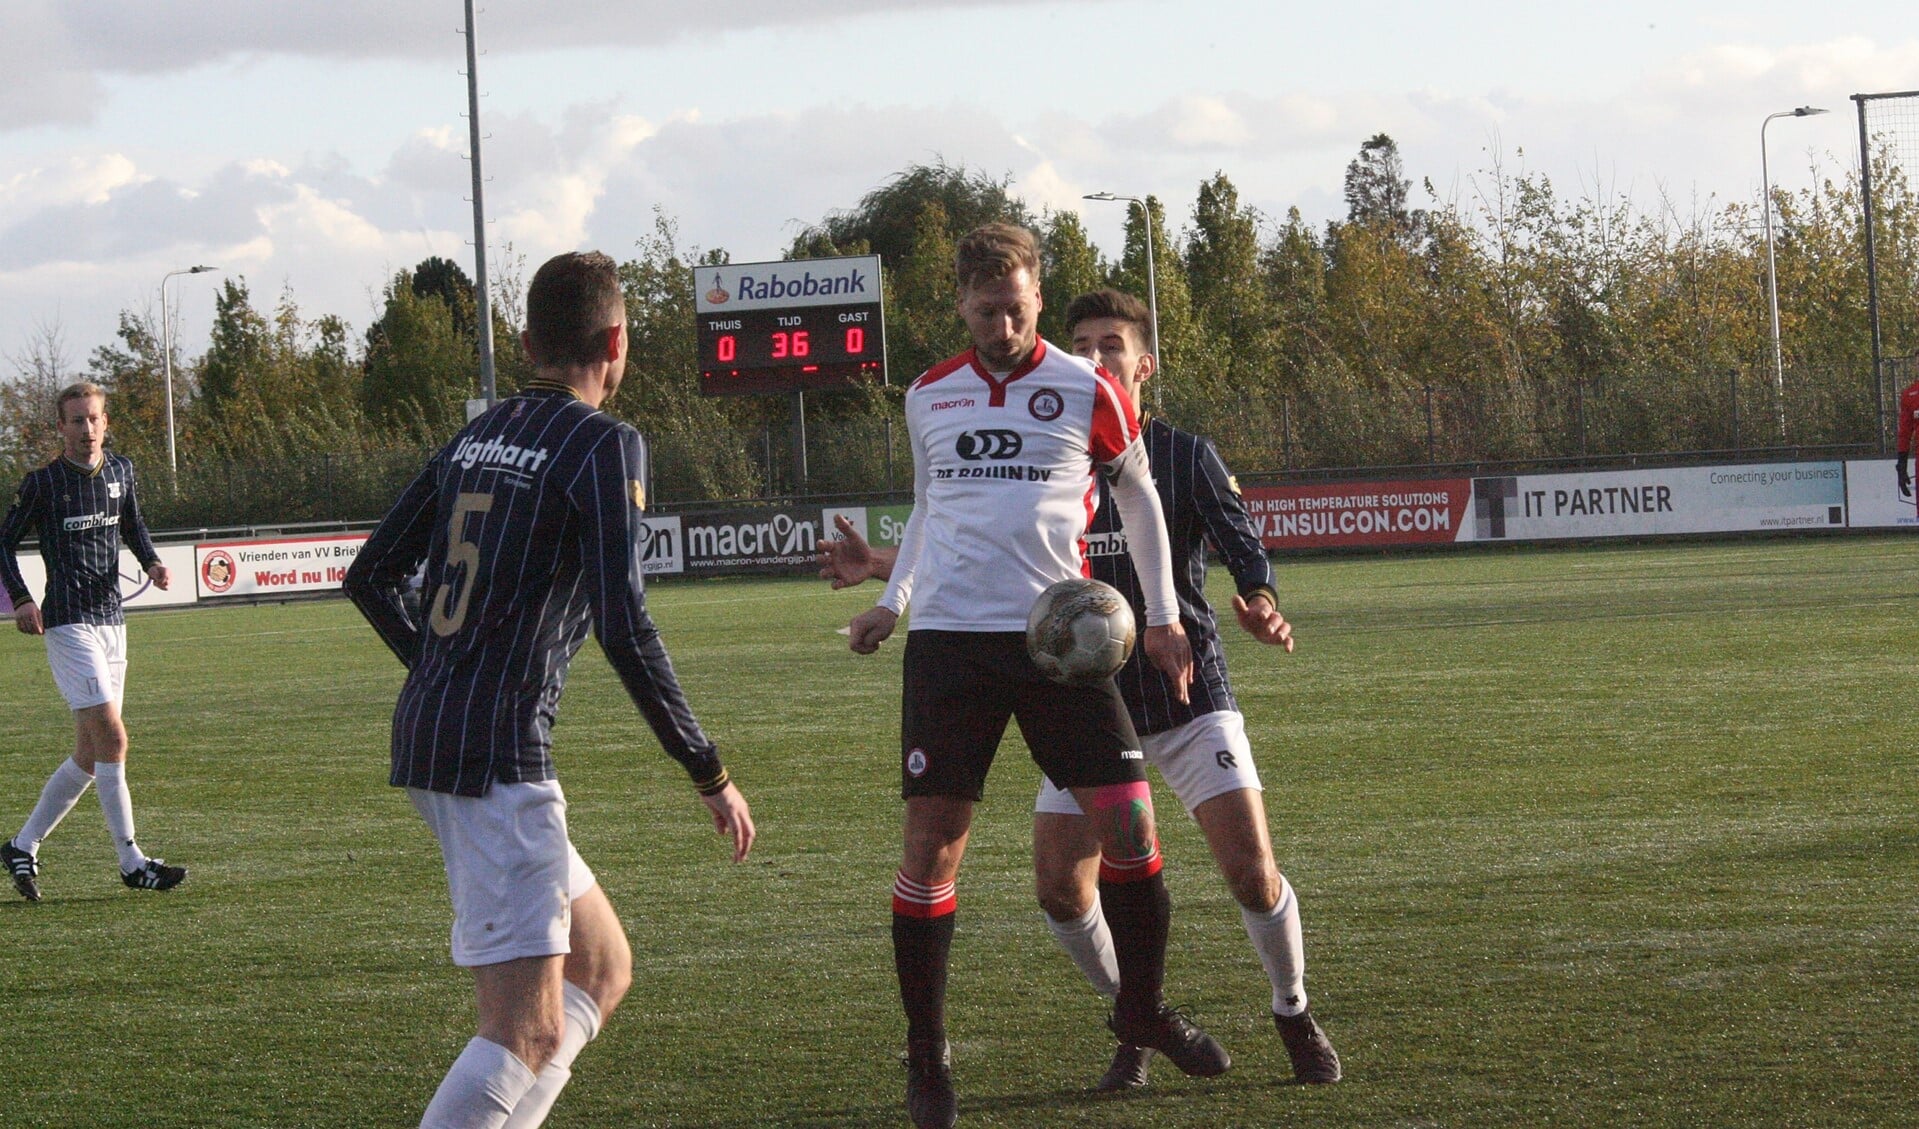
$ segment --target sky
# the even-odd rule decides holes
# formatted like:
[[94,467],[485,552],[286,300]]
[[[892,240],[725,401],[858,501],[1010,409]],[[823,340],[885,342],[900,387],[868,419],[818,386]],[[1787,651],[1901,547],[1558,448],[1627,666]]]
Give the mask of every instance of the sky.
[[[1116,254],[1126,205],[1081,200],[1097,190],[1162,199],[1174,231],[1188,224],[1199,183],[1223,170],[1248,205],[1277,220],[1295,207],[1315,225],[1343,216],[1343,173],[1365,139],[1382,131],[1396,139],[1419,206],[1428,181],[1440,200],[1472,205],[1496,168],[1548,176],[1562,197],[1625,197],[1683,219],[1761,197],[1761,124],[1769,114],[1811,104],[1832,113],[1770,122],[1764,140],[1773,184],[1796,192],[1857,169],[1858,126],[1851,94],[1919,90],[1919,26],[1893,2],[1552,4],[1503,2],[1301,4],[1286,0],[713,0],[483,0],[477,7],[488,257],[495,266],[591,246],[628,259],[661,215],[675,223],[681,248],[724,248],[736,262],[776,258],[797,233],[914,164],[944,161],[1007,179],[1033,209],[1078,210],[1101,249]],[[0,9],[0,379],[54,335],[74,371],[112,337],[122,311],[158,317],[163,275],[201,263],[218,269],[165,284],[183,356],[204,350],[219,280],[242,277],[263,310],[289,293],[305,318],[336,314],[359,332],[378,316],[378,292],[393,274],[435,254],[474,267],[462,3],[451,0],[346,0],[294,5],[245,0],[5,0]]]

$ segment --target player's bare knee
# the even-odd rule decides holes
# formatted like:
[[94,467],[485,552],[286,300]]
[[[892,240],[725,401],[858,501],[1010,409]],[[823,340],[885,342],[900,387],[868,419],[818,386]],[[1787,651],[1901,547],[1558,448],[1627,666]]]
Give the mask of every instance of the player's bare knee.
[[630,989],[633,978],[632,955],[623,938],[616,951],[609,953],[596,964],[591,982],[578,985],[592,997],[603,1018],[610,1015]]
[[615,912],[598,886],[575,900],[573,926],[570,936],[571,949],[564,963],[565,979],[588,994],[593,999],[603,1018],[617,1006],[631,986],[633,962],[630,944]]
[[967,837],[967,825],[952,818],[950,813],[940,812],[917,818],[910,814],[904,830],[902,871],[915,880],[928,882],[949,880],[956,871]]
[[129,743],[127,732],[119,717],[105,706],[76,711],[76,763],[90,771],[94,764],[125,761]]
[[1243,907],[1257,913],[1268,913],[1278,904],[1281,891],[1280,873],[1270,859],[1263,858],[1240,859],[1221,867],[1235,900]]
[[1065,922],[1080,919],[1092,908],[1095,890],[1086,888],[1073,873],[1057,874],[1042,872],[1036,876],[1036,893],[1038,902],[1045,913],[1055,921]]

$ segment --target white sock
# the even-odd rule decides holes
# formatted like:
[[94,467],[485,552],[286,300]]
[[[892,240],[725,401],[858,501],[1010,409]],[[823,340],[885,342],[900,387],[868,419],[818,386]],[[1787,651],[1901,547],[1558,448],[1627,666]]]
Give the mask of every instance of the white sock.
[[1120,979],[1112,935],[1102,913],[1097,895],[1086,915],[1069,922],[1062,922],[1043,914],[1055,938],[1096,991],[1110,999],[1118,997]]
[[35,855],[41,843],[58,825],[71,810],[94,780],[69,757],[49,777],[36,804],[18,835],[13,839],[14,847]]
[[535,1082],[535,1075],[520,1059],[501,1045],[477,1036],[471,1040],[449,1070],[423,1116],[420,1129],[502,1129],[518,1101]]
[[1274,1013],[1283,1016],[1297,1015],[1307,1010],[1308,1002],[1303,980],[1303,940],[1296,899],[1292,887],[1282,874],[1280,881],[1280,897],[1273,909],[1263,914],[1241,907],[1242,922],[1272,984]]
[[124,762],[97,762],[95,772],[97,793],[108,829],[119,857],[119,866],[123,873],[138,869],[147,861],[147,857],[136,844],[130,792],[126,783]]
[[533,1085],[519,1100],[501,1129],[536,1129],[541,1126],[571,1076],[570,1066],[582,1048],[597,1035],[602,1019],[600,1009],[588,993],[568,980],[563,985],[564,1032],[558,1049],[539,1073]]

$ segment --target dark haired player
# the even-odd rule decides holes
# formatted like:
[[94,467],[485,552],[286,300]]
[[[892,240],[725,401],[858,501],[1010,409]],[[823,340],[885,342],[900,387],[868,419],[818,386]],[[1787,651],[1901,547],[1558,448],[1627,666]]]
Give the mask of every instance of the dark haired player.
[[893,952],[907,1022],[907,1108],[916,1127],[949,1127],[957,1121],[944,1010],[948,958],[956,913],[956,877],[987,773],[1009,717],[1016,719],[1036,762],[1087,809],[1101,858],[1101,889],[1114,940],[1118,986],[1111,1026],[1124,1042],[1156,1048],[1192,1075],[1217,1075],[1231,1064],[1222,1046],[1161,1000],[1169,910],[1138,738],[1114,686],[1068,687],[1046,681],[1024,651],[1025,618],[1036,597],[1052,582],[1086,573],[1081,540],[1102,477],[1135,534],[1130,547],[1145,594],[1143,649],[1180,697],[1191,672],[1191,654],[1178,618],[1165,532],[1131,403],[1112,378],[1037,337],[1040,265],[1034,237],[1023,228],[991,223],[964,236],[956,250],[958,308],[974,347],[924,373],[908,390],[905,408],[915,461],[915,505],[885,594],[849,625],[851,649],[871,654],[891,632],[910,601],[914,612],[905,651],[901,742],[905,814],[903,858],[893,893]]
[[[52,773],[20,833],[0,845],[0,856],[19,894],[31,901],[40,900],[38,848],[94,782],[125,885],[134,889],[169,890],[187,877],[187,869],[145,855],[136,843],[130,794],[124,772],[129,740],[120,714],[128,656],[118,569],[122,537],[157,587],[168,588],[171,574],[160,560],[139,512],[132,462],[103,448],[109,424],[104,389],[85,381],[62,390],[56,402],[62,455],[26,476],[0,527],[0,575],[14,608],[15,625],[25,634],[44,635],[53,678],[76,719],[76,751]],[[29,529],[37,529],[47,577],[44,608],[35,604],[17,564],[16,547]]]
[[[1303,945],[1295,893],[1273,860],[1258,774],[1228,678],[1214,611],[1204,597],[1207,541],[1216,546],[1236,580],[1235,617],[1253,639],[1292,651],[1291,627],[1277,610],[1271,565],[1240,501],[1237,485],[1209,441],[1150,418],[1142,430],[1178,566],[1174,575],[1182,622],[1193,644],[1196,675],[1184,696],[1136,652],[1115,678],[1148,755],[1199,825],[1240,908],[1243,925],[1272,983],[1274,1018],[1299,1082],[1330,1083],[1341,1078],[1339,1059],[1308,1009],[1303,977]],[[1035,805],[1035,860],[1039,897],[1052,932],[1094,986],[1111,998],[1119,987],[1110,929],[1100,908],[1097,837],[1071,794],[1047,780]],[[1145,347],[1151,331],[1149,310],[1132,295],[1106,289],[1074,298],[1065,318],[1074,351],[1112,373],[1136,404],[1140,386],[1156,373],[1156,359]],[[1109,498],[1103,496],[1088,536],[1093,575],[1124,592],[1138,613],[1145,598],[1127,550],[1127,535]],[[850,522],[841,521],[841,538],[822,551],[822,576],[840,587],[891,571],[890,553],[868,549]],[[1099,1088],[1122,1089],[1146,1084],[1149,1050],[1123,1043]]]
[[[529,288],[524,346],[537,371],[526,388],[480,415],[434,457],[372,534],[348,573],[344,587],[409,672],[393,717],[391,784],[403,787],[441,844],[454,912],[452,959],[473,971],[479,1029],[447,1074],[421,1121],[429,1129],[524,1129],[541,1124],[571,1074],[571,1064],[630,986],[632,956],[620,919],[567,837],[564,801],[551,755],[551,729],[569,665],[590,628],[665,750],[686,768],[718,831],[730,837],[735,862],[744,860],[756,836],[748,806],[689,708],[643,598],[644,447],[636,430],[599,410],[620,384],[628,354],[625,309],[614,262],[602,253],[560,255],[540,267]],[[424,558],[424,624],[415,623],[402,597],[409,580]]]

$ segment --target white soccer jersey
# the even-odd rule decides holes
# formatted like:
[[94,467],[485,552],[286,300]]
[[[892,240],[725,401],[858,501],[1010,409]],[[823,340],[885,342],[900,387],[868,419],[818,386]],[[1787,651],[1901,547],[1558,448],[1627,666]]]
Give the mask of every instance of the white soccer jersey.
[[1162,593],[1146,587],[1149,626],[1177,621],[1167,547],[1156,493],[1151,488],[1133,406],[1118,383],[1101,369],[1042,340],[1024,366],[1008,374],[993,375],[982,367],[972,349],[925,372],[906,393],[905,412],[915,459],[915,509],[881,605],[901,614],[911,602],[913,628],[970,631],[1024,631],[1032,603],[1047,586],[1064,578],[1088,575],[1084,538],[1097,502],[1095,467],[1124,471],[1114,482],[1115,493],[1141,506],[1140,527],[1160,530],[1135,548],[1148,558],[1141,573],[1156,573]]

